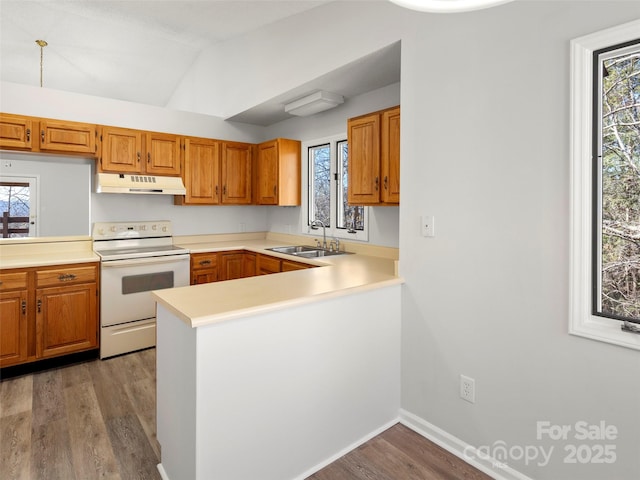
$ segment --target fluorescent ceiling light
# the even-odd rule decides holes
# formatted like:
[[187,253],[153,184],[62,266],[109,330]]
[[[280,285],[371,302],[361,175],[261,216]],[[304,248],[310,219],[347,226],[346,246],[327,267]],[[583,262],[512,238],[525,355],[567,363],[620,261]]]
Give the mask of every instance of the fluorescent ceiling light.
[[287,113],[298,116],[306,116],[321,112],[335,107],[344,102],[344,98],[340,95],[323,91],[319,91],[289,103],[284,106],[286,114]]
[[389,0],[392,2],[409,9],[427,12],[438,13],[450,13],[476,10],[491,7],[512,1],[514,0]]

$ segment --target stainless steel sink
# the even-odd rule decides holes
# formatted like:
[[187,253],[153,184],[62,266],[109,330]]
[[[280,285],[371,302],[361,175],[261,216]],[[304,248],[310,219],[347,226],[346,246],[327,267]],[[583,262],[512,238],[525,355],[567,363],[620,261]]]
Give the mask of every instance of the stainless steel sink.
[[267,250],[306,258],[312,258],[345,254],[351,253],[350,252],[338,251],[334,251],[317,247],[301,245],[302,246],[288,246],[268,248]]

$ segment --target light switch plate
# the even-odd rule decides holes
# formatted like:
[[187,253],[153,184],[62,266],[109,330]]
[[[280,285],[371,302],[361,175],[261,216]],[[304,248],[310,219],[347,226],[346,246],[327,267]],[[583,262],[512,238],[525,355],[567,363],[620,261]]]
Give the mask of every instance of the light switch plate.
[[427,237],[434,237],[435,233],[434,216],[430,215],[421,215],[421,230],[422,236]]

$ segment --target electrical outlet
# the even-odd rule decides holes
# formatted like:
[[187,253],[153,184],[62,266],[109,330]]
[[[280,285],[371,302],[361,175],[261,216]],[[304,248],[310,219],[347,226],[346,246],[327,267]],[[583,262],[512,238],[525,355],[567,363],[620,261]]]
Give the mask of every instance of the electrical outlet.
[[471,403],[475,403],[475,380],[471,378],[464,375],[460,375],[460,397],[465,400]]

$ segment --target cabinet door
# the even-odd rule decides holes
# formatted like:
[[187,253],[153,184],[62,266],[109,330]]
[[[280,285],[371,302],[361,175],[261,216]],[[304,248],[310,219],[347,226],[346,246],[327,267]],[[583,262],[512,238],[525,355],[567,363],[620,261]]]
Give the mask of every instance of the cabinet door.
[[97,325],[98,321],[97,308],[96,283],[90,283],[59,287],[44,288],[36,290],[36,354],[40,359],[89,349],[97,347]]
[[257,204],[266,205],[297,206],[301,204],[301,162],[300,157],[301,141],[280,138],[257,145],[256,172],[254,177],[255,185],[255,196]]
[[104,172],[121,173],[143,173],[143,164],[141,163],[142,149],[142,132],[135,130],[112,127],[103,127],[101,136],[102,144],[102,151],[100,161],[100,171]]
[[251,173],[252,153],[250,144],[231,142],[222,142],[222,148],[221,171],[222,195],[221,203],[226,204],[251,204],[252,200],[251,181]]
[[84,153],[92,155],[96,154],[96,125],[74,122],[69,122],[46,119],[40,119],[40,150],[44,151],[70,153]]
[[278,205],[278,142],[275,140],[258,145],[257,158],[257,165],[256,180],[257,184],[256,193],[256,202],[261,205]]
[[184,167],[183,178],[186,190],[186,195],[184,201],[185,204],[205,204],[212,205],[220,203],[220,142],[215,140],[192,138],[186,138],[184,141]]
[[27,290],[20,290],[22,291],[4,292],[0,293],[0,367],[16,364],[25,361],[28,355],[27,348]]
[[196,285],[215,282],[218,281],[218,272],[217,267],[212,267],[212,268],[193,271],[191,273],[191,285]]
[[7,114],[0,114],[0,148],[24,150],[32,150],[33,127],[34,121],[29,117]]
[[146,143],[146,162],[145,173],[152,175],[157,175],[176,176],[180,175],[180,141],[178,135],[150,132],[145,133]]
[[349,183],[348,188],[348,204],[375,204],[380,202],[380,115],[377,113],[348,120],[348,143],[349,147],[348,170]]
[[382,130],[381,145],[381,158],[382,180],[381,200],[385,203],[394,204],[399,204],[400,198],[400,108],[397,107],[383,112],[381,126]]
[[257,270],[259,275],[262,275],[276,273],[281,273],[281,261],[279,258],[273,257],[266,255],[258,255],[257,260]]
[[243,259],[243,277],[249,277],[256,276],[257,255],[250,253],[244,253]]
[[244,277],[244,254],[241,252],[231,252],[229,253],[224,253],[220,254],[220,261],[219,280],[230,280]]

